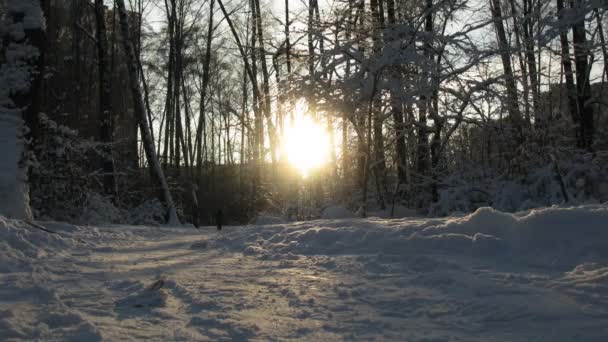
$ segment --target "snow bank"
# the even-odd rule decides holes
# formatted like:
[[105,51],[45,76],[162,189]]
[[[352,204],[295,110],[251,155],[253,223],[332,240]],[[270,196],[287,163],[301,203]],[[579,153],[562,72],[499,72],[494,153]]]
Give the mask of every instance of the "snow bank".
[[[451,215],[455,212],[472,212],[480,207],[489,206],[507,212],[513,212],[545,207],[557,204],[564,203],[564,196],[561,191],[561,187],[556,177],[555,165],[551,162],[544,163],[539,161],[542,167],[534,168],[524,175],[513,178],[502,176],[493,178],[482,174],[476,174],[477,170],[468,170],[461,174],[457,173],[442,180],[443,185],[439,192],[439,200],[430,207],[430,214],[434,216],[444,216]],[[599,153],[593,160],[584,155],[559,158],[559,167],[562,180],[571,205],[594,204],[608,202],[608,159]]]
[[97,227],[85,226],[79,226],[58,222],[47,222],[29,223],[0,216],[0,273],[4,273],[30,271],[39,266],[46,260],[53,256],[63,256],[68,255],[76,250],[80,253],[90,253],[93,249],[112,241],[118,240],[127,243],[131,240],[148,235],[157,235],[161,233],[152,231],[159,228],[143,227],[137,227],[127,230],[120,226],[112,227],[107,227],[101,230]]
[[533,262],[558,264],[569,264],[584,258],[589,259],[608,258],[608,207],[600,205],[589,205],[569,208],[552,207],[513,214],[505,213],[489,208],[481,208],[468,216],[439,219],[397,219],[393,220],[371,219],[321,220],[284,225],[278,224],[271,226],[250,226],[227,232],[216,239],[215,244],[240,250],[247,254],[270,258],[282,258],[288,254],[391,254],[404,255],[421,252],[450,253],[498,258],[516,258],[534,255]]
[[90,193],[86,195],[86,202],[81,210],[73,209],[76,211],[80,211],[77,217],[74,221],[79,224],[96,225],[102,225],[123,223],[130,225],[140,225],[157,226],[164,222],[164,216],[165,210],[161,203],[157,200],[147,200],[135,207],[126,209],[117,207],[107,198],[101,195],[94,193]]
[[63,250],[76,243],[73,239],[65,237],[61,235],[44,232],[24,222],[10,219],[0,216],[0,273],[28,270],[32,270],[33,264],[32,259],[37,259],[44,258],[51,254],[61,253]]

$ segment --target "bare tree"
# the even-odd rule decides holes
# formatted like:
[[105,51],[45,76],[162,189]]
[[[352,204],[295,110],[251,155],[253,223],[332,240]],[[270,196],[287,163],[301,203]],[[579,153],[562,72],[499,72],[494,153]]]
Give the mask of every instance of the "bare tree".
[[100,126],[100,139],[103,144],[103,170],[104,174],[103,179],[104,190],[107,195],[115,196],[117,192],[114,171],[113,153],[112,148],[113,138],[112,134],[113,126],[113,117],[111,105],[111,79],[107,41],[106,21],[105,10],[103,0],[95,0],[96,41],[98,64],[99,96],[99,106],[98,111]]
[[499,53],[503,65],[506,91],[506,105],[509,116],[517,132],[516,138],[520,144],[523,138],[523,130],[522,117],[518,103],[517,89],[513,70],[511,62],[510,51],[510,47],[508,42],[504,25],[500,0],[490,0],[491,11],[497,37]]
[[140,132],[148,163],[152,177],[160,188],[160,198],[167,208],[167,223],[172,224],[179,224],[179,222],[174,202],[155,150],[154,143],[151,136],[140,86],[137,75],[137,59],[135,55],[132,41],[130,39],[129,20],[125,6],[124,0],[116,0],[120,21],[123,46],[125,52],[130,86],[133,97],[134,111],[140,128]]

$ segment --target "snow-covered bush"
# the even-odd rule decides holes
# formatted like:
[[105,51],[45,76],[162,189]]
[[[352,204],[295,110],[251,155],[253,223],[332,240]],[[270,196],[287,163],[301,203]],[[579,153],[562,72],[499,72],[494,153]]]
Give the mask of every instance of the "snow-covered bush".
[[[81,137],[78,132],[49,119],[45,114],[40,114],[40,124],[44,132],[36,143],[32,154],[31,183],[31,202],[36,218],[91,224],[125,223],[136,224],[157,224],[163,221],[164,210],[158,201],[143,201],[139,199],[121,198],[118,204],[103,195],[103,188],[101,180],[101,160],[104,153],[100,143]],[[136,196],[142,197],[146,194],[136,194]]]
[[163,215],[165,211],[161,203],[157,199],[146,201],[133,208],[121,208],[114,205],[108,198],[95,193],[90,193],[87,197],[87,201],[83,206],[79,216],[75,221],[79,223],[96,225],[100,225],[114,223],[137,225],[157,225],[165,221]]
[[99,155],[100,151],[98,144],[79,136],[77,132],[50,119],[45,115],[41,113],[39,117],[43,133],[36,142],[32,157],[31,180],[31,203],[36,217],[72,221],[78,217],[85,206],[90,203],[91,193],[97,192],[101,187],[99,180],[95,175],[95,166],[90,159]]
[[592,158],[588,156],[579,156],[575,155],[558,163],[558,170],[555,169],[555,164],[551,163],[531,169],[528,174],[508,177],[504,175],[493,177],[466,177],[462,174],[457,174],[446,178],[439,194],[439,201],[431,206],[430,215],[443,216],[456,212],[471,212],[486,205],[505,212],[513,212],[557,204],[567,203],[561,189],[560,178],[564,185],[569,204],[600,203],[608,201],[608,161],[606,156],[599,154]]
[[162,204],[156,199],[147,200],[133,208],[123,210],[122,218],[122,222],[134,225],[157,225],[163,223],[165,220],[164,216],[165,210]]

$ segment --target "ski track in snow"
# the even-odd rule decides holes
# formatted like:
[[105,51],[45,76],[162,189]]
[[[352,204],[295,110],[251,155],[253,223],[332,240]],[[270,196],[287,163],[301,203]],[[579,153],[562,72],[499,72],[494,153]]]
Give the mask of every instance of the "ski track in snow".
[[[0,316],[0,340],[22,340],[67,341],[174,340],[191,341],[276,340],[346,341],[354,340],[451,341],[608,341],[608,258],[600,253],[584,253],[547,238],[545,248],[522,255],[514,241],[523,246],[536,245],[533,238],[514,240],[502,231],[525,226],[532,219],[538,229],[552,229],[553,234],[579,227],[555,224],[562,211],[548,209],[523,216],[481,211],[464,218],[383,220],[379,219],[326,220],[265,226],[226,227],[220,234],[210,227],[204,229],[143,227],[80,227],[54,223],[41,223],[60,234],[47,234],[15,221],[1,219]],[[607,208],[589,207],[570,213],[584,217],[588,230],[608,222]],[[483,233],[491,244],[479,250],[472,237],[468,242],[459,234],[465,231]],[[571,244],[605,248],[608,243],[595,236]],[[478,230],[480,215],[496,226]],[[505,216],[516,221],[505,227]]]

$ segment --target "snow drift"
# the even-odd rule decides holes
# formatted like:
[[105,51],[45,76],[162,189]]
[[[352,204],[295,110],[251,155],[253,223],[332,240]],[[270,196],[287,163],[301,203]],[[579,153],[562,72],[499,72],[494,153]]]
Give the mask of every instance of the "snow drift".
[[583,257],[598,258],[608,257],[608,208],[600,204],[574,207],[552,207],[511,214],[484,207],[467,216],[437,219],[402,219],[386,220],[375,218],[360,220],[346,219],[338,220],[322,220],[270,226],[248,226],[231,231],[217,238],[215,244],[266,257],[280,257],[284,254],[392,254],[409,254],[424,250],[439,253],[454,252],[499,258],[517,258],[522,256],[536,255],[535,261],[557,264],[575,261]]

